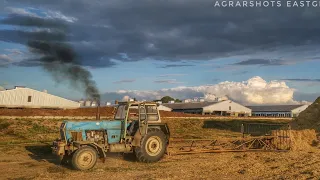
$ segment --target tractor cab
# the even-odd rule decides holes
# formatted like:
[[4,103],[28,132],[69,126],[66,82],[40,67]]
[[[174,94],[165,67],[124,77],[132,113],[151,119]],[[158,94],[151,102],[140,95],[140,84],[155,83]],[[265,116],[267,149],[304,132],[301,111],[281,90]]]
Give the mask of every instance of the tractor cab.
[[158,104],[153,102],[120,102],[116,110],[116,112],[114,118],[115,120],[119,120],[123,121],[123,125],[124,133],[125,136],[133,136],[138,129],[145,126],[149,123],[161,123],[160,115],[158,110],[157,108]]

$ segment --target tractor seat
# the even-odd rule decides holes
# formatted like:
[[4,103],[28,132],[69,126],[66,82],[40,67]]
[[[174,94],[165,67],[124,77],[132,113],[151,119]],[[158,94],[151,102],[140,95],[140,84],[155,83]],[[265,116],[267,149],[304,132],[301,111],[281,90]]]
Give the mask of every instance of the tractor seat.
[[139,127],[139,123],[138,120],[135,120],[131,122],[127,129],[127,133],[129,136],[133,136],[136,131]]

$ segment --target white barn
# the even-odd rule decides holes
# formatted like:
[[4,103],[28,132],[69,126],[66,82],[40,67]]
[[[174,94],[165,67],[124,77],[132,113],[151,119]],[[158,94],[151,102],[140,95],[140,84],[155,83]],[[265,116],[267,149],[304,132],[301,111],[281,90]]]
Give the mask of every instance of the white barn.
[[181,103],[168,104],[164,104],[162,105],[172,109],[172,111],[176,112],[180,112],[196,114],[209,114],[213,115],[232,116],[251,116],[251,109],[248,108],[242,105],[230,100],[224,100],[226,101],[214,102],[201,102]]
[[49,108],[70,109],[80,108],[80,103],[49,94],[47,92],[43,92],[23,87],[16,87],[13,89],[1,91],[0,92],[0,107],[13,108]]
[[252,109],[252,116],[275,117],[287,117],[289,118],[296,117],[309,106],[307,105],[266,105],[264,106],[246,106],[251,109]]

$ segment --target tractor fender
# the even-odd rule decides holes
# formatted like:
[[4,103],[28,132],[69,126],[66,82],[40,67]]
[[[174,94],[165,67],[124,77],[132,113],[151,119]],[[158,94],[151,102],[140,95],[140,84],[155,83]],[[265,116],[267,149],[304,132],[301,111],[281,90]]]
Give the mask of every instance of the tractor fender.
[[170,136],[170,131],[168,126],[167,123],[157,123],[151,124],[151,122],[148,126],[148,128],[155,128],[159,129],[165,134],[168,141],[168,145],[169,144]]
[[[167,140],[168,145],[169,144],[170,134],[170,132],[167,124],[165,123],[159,123],[155,124],[150,124],[148,125],[148,129],[158,129],[162,131],[166,136]],[[140,131],[139,130],[135,133],[132,143],[133,146],[137,146],[140,147],[142,135]]]

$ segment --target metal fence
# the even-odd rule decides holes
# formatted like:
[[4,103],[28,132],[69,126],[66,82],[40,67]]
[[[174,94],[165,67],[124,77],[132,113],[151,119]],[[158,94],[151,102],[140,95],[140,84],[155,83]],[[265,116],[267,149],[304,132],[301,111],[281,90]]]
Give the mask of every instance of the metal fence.
[[289,130],[290,128],[291,127],[287,124],[283,123],[272,124],[264,123],[243,123],[241,127],[241,133],[245,135],[258,136],[265,136],[272,135],[272,132],[276,130]]

